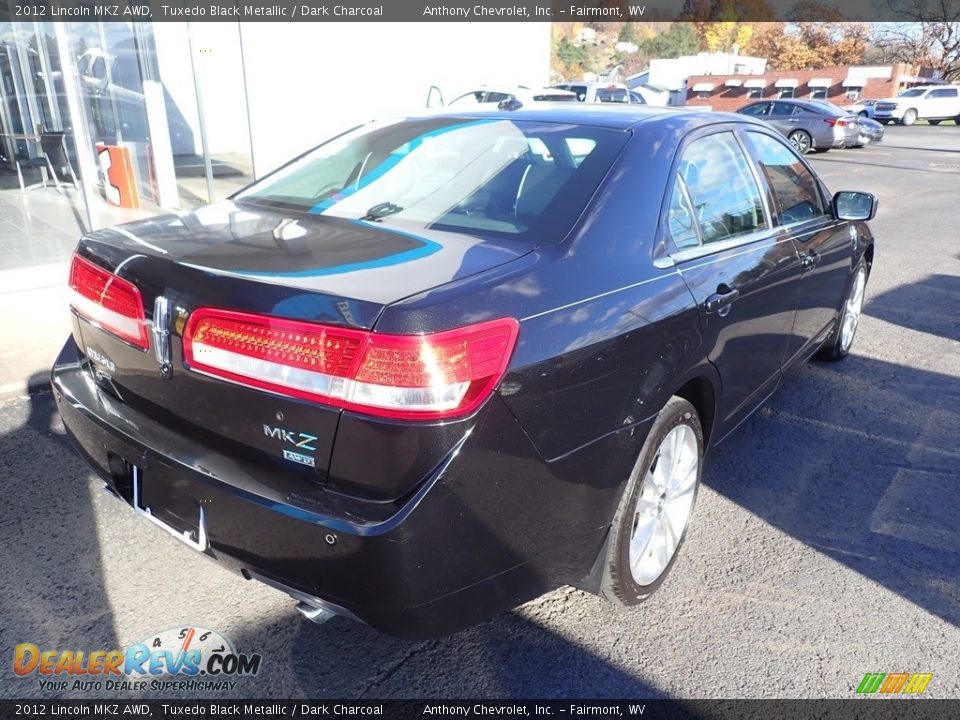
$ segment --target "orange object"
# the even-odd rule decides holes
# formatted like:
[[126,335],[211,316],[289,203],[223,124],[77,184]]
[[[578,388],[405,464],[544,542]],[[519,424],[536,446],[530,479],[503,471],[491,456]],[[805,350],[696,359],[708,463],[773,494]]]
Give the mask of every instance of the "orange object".
[[104,178],[104,189],[107,202],[116,206],[135,209],[140,207],[140,200],[136,182],[136,178],[129,149],[125,147],[98,143],[96,147],[99,166]]

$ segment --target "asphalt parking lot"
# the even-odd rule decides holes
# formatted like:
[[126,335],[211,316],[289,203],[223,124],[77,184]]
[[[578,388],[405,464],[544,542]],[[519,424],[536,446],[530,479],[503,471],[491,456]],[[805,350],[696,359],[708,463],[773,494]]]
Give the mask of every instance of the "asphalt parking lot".
[[[224,697],[851,697],[864,672],[932,672],[928,697],[960,697],[960,446],[960,127],[888,127],[883,145],[810,156],[830,188],[876,192],[882,205],[872,226],[878,242],[865,313],[852,356],[842,364],[812,364],[797,374],[737,435],[710,455],[693,526],[676,568],[659,593],[638,609],[619,610],[591,595],[565,588],[448,639],[414,643],[389,639],[341,618],[319,627],[301,619],[286,595],[230,574],[143,521],[107,494],[67,443],[48,393],[0,404],[0,467],[4,510],[0,516],[0,574],[7,582],[0,600],[0,643],[8,663],[15,643],[30,642],[45,648],[94,650],[123,647],[167,627],[195,625],[221,630],[240,650],[264,656],[260,676],[240,680]],[[34,678],[21,678],[0,666],[0,697],[81,696],[41,691]]]

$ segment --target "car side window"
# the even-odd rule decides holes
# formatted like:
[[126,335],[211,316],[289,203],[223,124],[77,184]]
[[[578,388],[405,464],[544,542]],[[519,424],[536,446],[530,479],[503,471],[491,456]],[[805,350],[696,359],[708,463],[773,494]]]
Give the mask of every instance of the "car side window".
[[746,115],[757,117],[768,115],[771,103],[758,103],[758,104],[746,107],[741,112]]
[[765,176],[779,203],[784,224],[788,224],[810,220],[824,215],[826,211],[815,177],[803,164],[795,152],[786,144],[768,135],[748,130],[746,135],[755,152]]
[[678,175],[674,181],[670,205],[668,211],[668,232],[676,248],[680,250],[698,246],[700,242],[695,215],[682,180]]
[[930,98],[948,98],[946,97],[957,98],[957,90],[949,88],[944,88],[942,89],[937,89],[932,91],[929,95]]
[[680,176],[688,191],[703,243],[707,244],[727,240],[768,227],[761,194],[748,160],[734,134],[728,131],[706,136],[693,141],[684,150],[679,167]]
[[780,102],[774,102],[770,115],[774,117],[786,117],[801,112],[797,106],[791,104]]

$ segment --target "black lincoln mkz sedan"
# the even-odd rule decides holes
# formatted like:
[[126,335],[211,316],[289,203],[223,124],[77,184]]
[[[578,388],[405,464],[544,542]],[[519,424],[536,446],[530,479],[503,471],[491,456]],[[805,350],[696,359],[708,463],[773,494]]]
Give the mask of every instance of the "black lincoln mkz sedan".
[[66,429],[111,492],[161,529],[225,566],[285,591],[315,620],[343,614],[398,636],[421,637],[451,633],[568,583],[631,606],[657,590],[673,564],[691,518],[706,451],[721,442],[779,386],[790,369],[815,355],[838,360],[851,351],[873,258],[874,197],[850,191],[831,196],[804,159],[774,129],[740,115],[625,107],[558,107],[430,115],[369,124],[336,137],[219,204],[97,231],[81,238],[70,270],[72,333],[52,370],[52,383]]

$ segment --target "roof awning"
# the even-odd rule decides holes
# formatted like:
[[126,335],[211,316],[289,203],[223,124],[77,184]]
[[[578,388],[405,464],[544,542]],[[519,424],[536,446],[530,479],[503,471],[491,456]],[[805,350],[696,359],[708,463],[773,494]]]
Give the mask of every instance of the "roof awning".
[[782,78],[775,81],[775,87],[780,88],[796,88],[798,85],[798,80],[790,78]]
[[763,77],[758,79],[749,79],[744,82],[744,87],[749,88],[762,88],[766,86],[766,81]]
[[743,85],[743,81],[738,79],[727,79],[724,84],[727,87],[739,87]]
[[828,78],[813,78],[807,82],[808,87],[814,88],[815,87],[821,87],[826,88],[830,87],[834,83]]
[[866,86],[867,80],[866,78],[855,78],[847,77],[842,83],[842,87],[857,87],[862,88]]
[[714,88],[714,83],[696,83],[692,89],[695,92],[711,92]]

